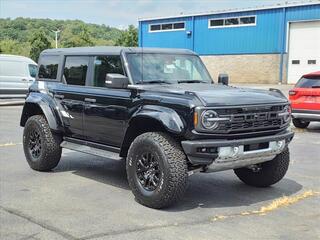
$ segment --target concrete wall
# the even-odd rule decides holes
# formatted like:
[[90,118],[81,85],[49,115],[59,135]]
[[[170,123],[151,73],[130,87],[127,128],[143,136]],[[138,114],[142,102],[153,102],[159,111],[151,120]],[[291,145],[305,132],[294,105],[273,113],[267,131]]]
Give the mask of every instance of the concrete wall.
[[[232,83],[261,83],[276,84],[279,82],[280,60],[280,54],[259,54],[257,55],[251,54],[249,55],[222,55],[200,56],[207,67],[214,81],[218,81],[217,80],[219,73],[227,73],[229,76],[229,81]],[[285,83],[286,76],[283,77]],[[286,72],[284,69],[284,73]]]

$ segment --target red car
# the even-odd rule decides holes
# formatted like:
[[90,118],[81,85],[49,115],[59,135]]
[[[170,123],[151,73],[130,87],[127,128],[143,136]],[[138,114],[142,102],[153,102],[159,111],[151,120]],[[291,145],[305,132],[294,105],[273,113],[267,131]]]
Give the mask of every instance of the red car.
[[297,83],[293,89],[289,91],[289,98],[291,102],[293,123],[295,127],[300,128],[306,128],[311,121],[320,121],[320,71],[310,73],[302,76],[302,77]]

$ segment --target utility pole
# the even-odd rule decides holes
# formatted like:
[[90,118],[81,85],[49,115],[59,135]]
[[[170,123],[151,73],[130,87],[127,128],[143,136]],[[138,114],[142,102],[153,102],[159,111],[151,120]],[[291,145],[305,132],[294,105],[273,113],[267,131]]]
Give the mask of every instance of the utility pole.
[[55,34],[55,38],[56,48],[58,48],[58,33],[62,32],[60,31],[62,30],[60,30],[53,31]]

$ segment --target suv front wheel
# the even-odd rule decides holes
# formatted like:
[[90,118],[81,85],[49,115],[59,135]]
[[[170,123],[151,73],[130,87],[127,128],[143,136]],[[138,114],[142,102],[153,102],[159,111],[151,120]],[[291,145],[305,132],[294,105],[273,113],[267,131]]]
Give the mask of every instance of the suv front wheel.
[[235,173],[239,179],[248,185],[259,187],[267,187],[276,183],[280,181],[285,175],[288,169],[290,160],[289,154],[289,150],[287,147],[283,152],[277,155],[273,160],[262,163],[257,165],[256,169],[244,168],[234,169]]
[[23,146],[25,155],[28,163],[31,168],[38,171],[47,171],[52,169],[57,166],[60,160],[61,154],[61,149],[60,145],[61,141],[61,137],[57,135],[52,133],[48,124],[44,116],[42,115],[34,115],[28,119],[24,128],[23,137]]
[[187,169],[187,162],[186,157],[178,143],[172,138],[166,134],[158,132],[148,132],[137,137],[130,146],[126,164],[127,176],[130,187],[137,201],[146,206],[157,209],[166,207],[172,204],[181,198],[186,190],[188,174]]

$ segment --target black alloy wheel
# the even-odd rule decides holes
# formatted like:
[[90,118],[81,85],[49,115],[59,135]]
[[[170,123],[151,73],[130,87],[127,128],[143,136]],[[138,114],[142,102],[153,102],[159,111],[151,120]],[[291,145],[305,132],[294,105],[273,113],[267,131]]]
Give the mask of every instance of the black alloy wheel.
[[162,172],[159,163],[158,157],[154,154],[151,152],[145,152],[140,155],[140,156],[137,162],[136,172],[138,180],[141,185],[144,189],[148,191],[152,191],[156,190],[160,183],[161,178],[162,176]]
[[161,132],[146,132],[136,137],[132,143],[129,149],[126,161],[126,167],[128,182],[137,202],[149,207],[158,209],[170,206],[182,198],[187,186],[188,172],[186,157],[179,143],[172,137],[168,134]]
[[38,159],[41,153],[42,148],[41,143],[41,136],[39,132],[35,129],[30,133],[29,139],[28,146],[29,151],[33,158],[33,160]]
[[62,140],[61,136],[52,132],[48,123],[44,115],[35,115],[28,118],[28,119],[25,125],[23,135],[23,146],[26,159],[30,167],[35,170],[40,171],[47,171],[52,169],[56,167],[60,161],[61,153],[61,149],[60,144]]

